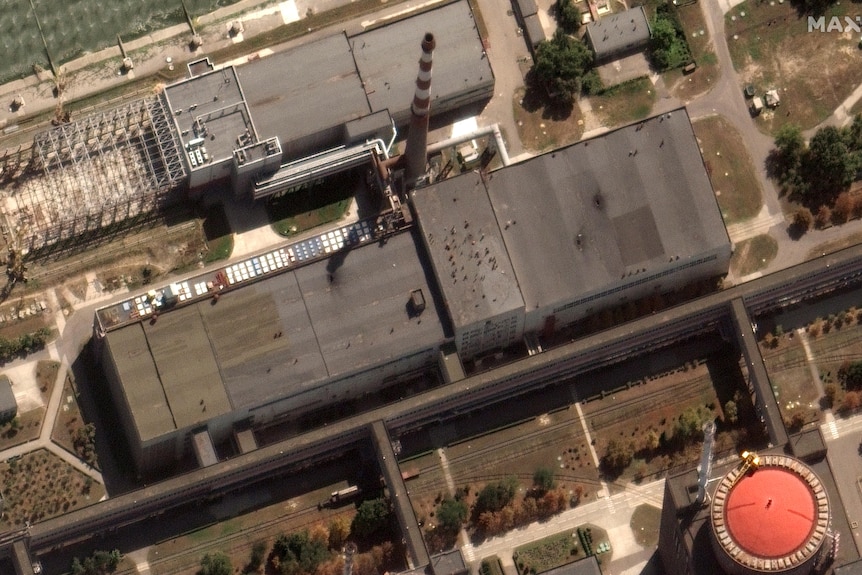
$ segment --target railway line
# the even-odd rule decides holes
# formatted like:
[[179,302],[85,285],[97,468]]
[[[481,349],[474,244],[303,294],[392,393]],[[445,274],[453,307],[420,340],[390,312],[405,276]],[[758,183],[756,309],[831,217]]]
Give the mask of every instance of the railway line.
[[719,330],[729,338],[739,338],[732,321],[734,302],[745,302],[750,316],[775,311],[862,282],[862,248],[861,244],[746,283],[604,331],[439,388],[432,389],[390,405],[357,415],[212,466],[194,471],[32,526],[29,544],[33,552],[44,551],[102,533],[119,525],[127,525],[192,500],[210,497],[252,482],[258,478],[339,453],[358,443],[368,441],[370,424],[383,420],[393,438],[409,430],[445,420],[495,402],[543,387],[590,370],[662,348],[700,333]]

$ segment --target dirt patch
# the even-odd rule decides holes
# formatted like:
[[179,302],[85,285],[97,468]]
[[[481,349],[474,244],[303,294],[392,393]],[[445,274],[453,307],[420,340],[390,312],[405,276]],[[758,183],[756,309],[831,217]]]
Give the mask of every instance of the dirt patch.
[[527,94],[524,88],[520,88],[515,92],[513,100],[513,112],[520,140],[526,149],[535,152],[540,152],[558,148],[578,141],[582,136],[584,129],[584,122],[580,109],[576,102],[568,114],[558,114],[547,108],[543,103],[536,100],[535,96]]
[[[782,125],[792,122],[807,130],[825,120],[862,81],[862,52],[856,45],[857,40],[846,34],[832,33],[808,32],[807,16],[800,17],[790,3],[745,2],[732,10],[726,17],[727,42],[734,64],[744,83],[753,83],[759,95],[770,89],[777,89],[781,98],[781,106],[773,111],[766,111],[757,118],[758,127],[767,134],[775,134]],[[833,16],[855,15],[855,3],[847,2],[833,5],[826,14],[827,23]]]
[[5,513],[0,521],[0,525],[8,529],[24,527],[27,521],[33,523],[96,503],[106,493],[102,486],[70,466],[55,455],[43,449],[0,463],[0,482],[5,499]]
[[762,207],[762,191],[754,170],[753,164],[746,150],[745,144],[737,131],[722,116],[714,116],[694,122],[694,127],[710,180],[726,224],[736,223],[756,216]]
[[744,277],[768,266],[777,254],[778,249],[778,245],[776,240],[767,234],[763,234],[743,241],[736,245],[734,253],[732,257],[730,267],[735,276]]
[[697,65],[695,71],[689,74],[683,74],[680,69],[670,71],[664,74],[664,80],[673,96],[684,101],[688,101],[709,91],[718,80],[721,72],[718,64],[713,45],[713,40],[709,34],[703,14],[702,7],[704,3],[699,2],[679,7],[676,11],[686,36],[693,60]]

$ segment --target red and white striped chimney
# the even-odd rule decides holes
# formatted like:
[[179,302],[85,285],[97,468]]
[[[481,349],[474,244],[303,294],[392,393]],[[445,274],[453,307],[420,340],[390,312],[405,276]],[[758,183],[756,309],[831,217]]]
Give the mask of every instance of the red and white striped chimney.
[[429,32],[424,35],[421,46],[422,52],[420,60],[415,92],[411,108],[411,117],[405,150],[406,166],[406,179],[408,183],[412,184],[426,173],[427,149],[427,137],[429,121],[430,101],[430,89],[432,73],[432,54],[436,44],[433,34]]

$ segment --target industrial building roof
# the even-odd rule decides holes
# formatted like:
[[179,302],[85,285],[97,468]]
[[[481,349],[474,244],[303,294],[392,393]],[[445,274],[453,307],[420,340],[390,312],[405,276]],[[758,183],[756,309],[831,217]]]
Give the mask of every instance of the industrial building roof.
[[15,413],[17,412],[17,403],[11,385],[12,385],[10,379],[5,375],[0,375],[0,414]]
[[[290,154],[290,142],[338,127],[346,122],[368,114],[371,110],[351,53],[351,46],[344,34],[337,34],[261,58],[239,67],[238,72],[253,117],[263,139],[278,136],[284,149]],[[404,92],[404,98],[409,101],[412,91]],[[413,61],[414,76],[417,67]]]
[[[597,293],[628,278],[666,267],[673,261],[683,261],[730,242],[686,110],[681,108],[503,169],[505,173],[496,172],[488,179],[488,192],[528,310],[579,296]],[[467,208],[460,202],[459,211]]]
[[257,137],[244,98],[243,91],[237,79],[236,69],[231,65],[223,68],[181,81],[166,87],[165,94],[170,110],[184,146],[190,141],[201,138],[205,140],[204,144],[209,155],[215,161],[224,160],[232,157],[233,150],[238,147],[237,138],[248,138],[256,141]]
[[479,174],[471,172],[413,192],[412,197],[427,250],[431,256],[451,318],[456,328],[470,325],[524,306],[516,277],[484,184]]
[[[203,340],[194,329],[196,311],[191,307],[161,317],[155,324],[137,323],[110,333],[107,338],[117,370],[124,378],[124,392],[141,440],[146,441],[182,427],[205,421],[229,411],[230,407],[217,373],[213,376],[213,354],[202,346]],[[187,331],[186,321],[192,321],[192,329]]]
[[537,575],[601,575],[602,572],[596,555],[591,555],[581,559],[540,573]]
[[647,16],[642,6],[638,6],[622,12],[611,14],[588,24],[586,30],[586,34],[598,60],[608,59],[638,47],[645,47],[649,41],[651,33]]
[[[259,281],[224,294],[215,305],[209,299],[160,314],[156,321],[137,322],[109,332],[106,337],[142,441],[216,417],[233,409],[252,408],[292,394],[297,390],[417,353],[436,350],[447,335],[434,290],[429,283],[429,271],[412,232],[392,236],[385,244],[372,244],[335,253],[331,258]],[[412,314],[408,304],[413,289],[422,289],[429,306],[419,315]]]
[[[433,301],[436,292],[430,269],[413,232],[395,235],[384,245],[370,245],[352,250],[338,252],[326,260],[298,269],[295,273],[330,377],[338,377],[429,349],[436,350],[445,338],[443,319]],[[407,306],[413,289],[421,289],[428,305],[425,311],[416,316]]]
[[372,111],[388,110],[397,124],[402,125],[408,120],[417,75],[421,40],[426,32],[434,33],[436,48],[433,55],[433,77],[431,83],[431,114],[435,115],[435,100],[452,100],[466,92],[480,92],[493,85],[494,78],[468,2],[459,1],[350,37],[350,43],[353,49],[356,66],[364,83]]

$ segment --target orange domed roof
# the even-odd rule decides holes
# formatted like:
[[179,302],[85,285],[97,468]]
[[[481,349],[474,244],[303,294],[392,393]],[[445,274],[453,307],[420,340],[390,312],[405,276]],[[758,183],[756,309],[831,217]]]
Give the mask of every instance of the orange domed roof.
[[817,522],[817,503],[812,489],[803,478],[789,470],[779,467],[757,469],[741,478],[728,493],[725,514],[728,532],[737,545],[755,557],[774,558],[789,555],[806,544]]

